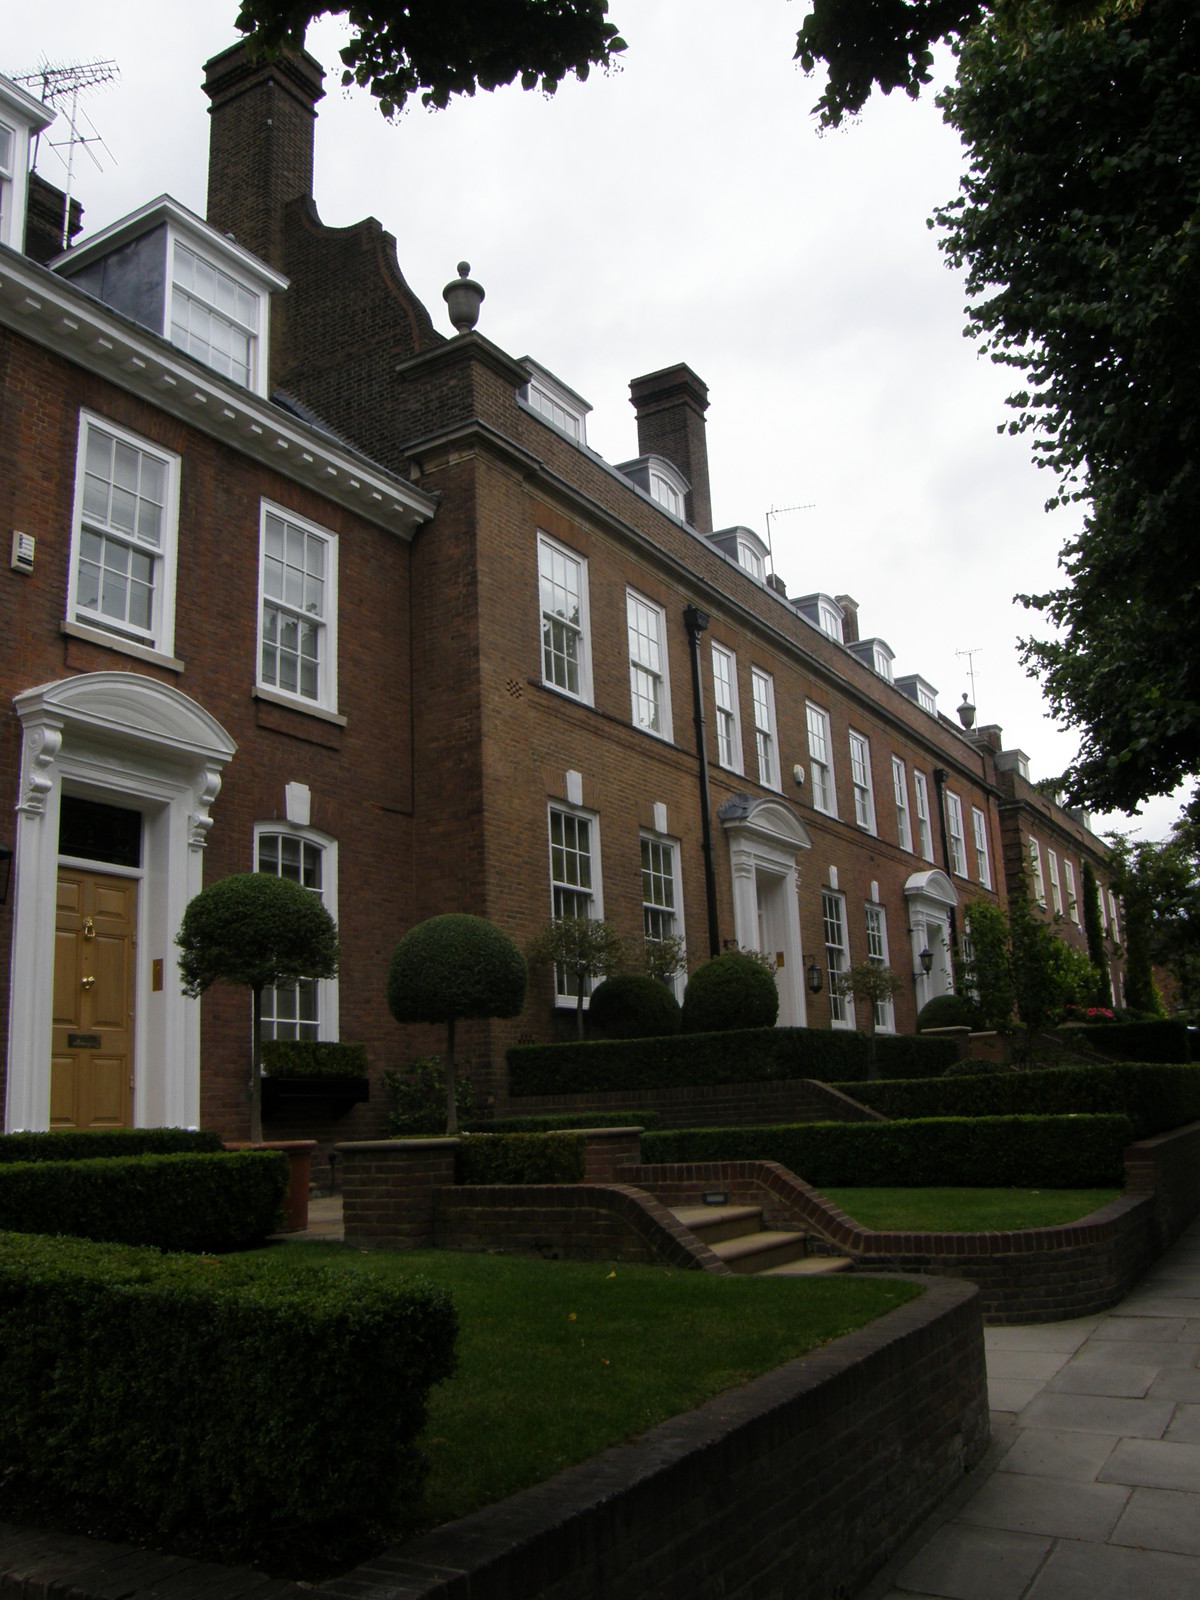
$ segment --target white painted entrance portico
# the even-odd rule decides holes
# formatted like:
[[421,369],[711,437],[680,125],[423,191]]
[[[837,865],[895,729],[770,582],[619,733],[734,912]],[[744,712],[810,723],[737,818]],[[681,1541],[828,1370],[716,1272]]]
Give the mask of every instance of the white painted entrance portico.
[[224,767],[237,749],[216,719],[178,690],[137,672],[86,673],[29,689],[13,700],[23,728],[14,865],[14,911],[6,1116],[7,1131],[50,1127],[53,990],[57,888],[60,866],[95,868],[95,860],[72,860],[60,854],[59,823],[63,793],[141,814],[140,845],[136,863],[103,869],[136,882],[136,945],[133,962],[133,1058],[129,1117],[136,1126],[199,1125],[199,1003],[181,995],[173,943],[185,906],[202,886],[202,853]]
[[768,798],[754,799],[742,792],[723,803],[717,813],[728,841],[732,881],[735,940],[740,947],[763,951],[775,959],[780,1002],[778,1025],[788,1027],[806,1026],[806,1009],[798,899],[799,877],[796,862],[798,851],[811,848],[811,836],[794,811],[782,800]]
[[[934,996],[954,992],[950,934],[950,909],[958,906],[958,895],[951,880],[943,870],[933,868],[910,875],[903,890],[908,903],[913,968],[916,984],[916,1006],[918,1011]],[[919,957],[924,949],[928,949],[933,957],[930,973],[925,974]]]

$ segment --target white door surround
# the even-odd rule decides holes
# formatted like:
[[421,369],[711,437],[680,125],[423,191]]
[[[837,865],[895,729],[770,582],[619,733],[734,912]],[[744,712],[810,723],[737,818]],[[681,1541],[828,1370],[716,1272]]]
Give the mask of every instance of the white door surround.
[[[223,769],[237,749],[231,737],[203,708],[170,686],[131,670],[78,675],[26,690],[13,699],[23,730],[13,873],[14,903],[5,1130],[42,1130],[49,1127],[54,942],[60,804],[63,791],[141,811],[143,820],[135,981],[133,1121],[136,1126],[199,1125],[200,1004],[181,995],[173,941],[187,903],[203,887],[202,854]],[[152,984],[152,963],[162,961],[161,985]]]
[[[958,906],[958,894],[950,878],[941,869],[933,868],[912,874],[905,883],[904,892],[907,900],[917,1012],[934,996],[955,992],[949,930],[951,909]],[[921,951],[927,948],[934,958],[929,975],[924,973],[920,960]]]
[[798,903],[799,877],[796,862],[798,851],[811,848],[811,835],[792,809],[782,799],[757,799],[741,792],[719,807],[718,816],[726,833],[731,865],[735,938],[739,947],[761,951],[767,938],[770,955],[783,954],[783,964],[775,969],[780,997],[778,1026],[806,1026],[806,1005],[802,947]]

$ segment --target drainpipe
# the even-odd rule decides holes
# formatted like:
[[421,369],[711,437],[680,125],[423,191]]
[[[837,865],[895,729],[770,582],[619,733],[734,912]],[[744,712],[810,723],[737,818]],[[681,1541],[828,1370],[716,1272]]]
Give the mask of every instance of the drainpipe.
[[[945,814],[945,802],[944,787],[949,775],[948,769],[937,767],[932,770],[937,795],[943,863],[947,876],[952,881],[953,876],[950,861]],[[956,907],[952,905],[948,909],[952,959],[958,956],[958,943]]]
[[684,620],[689,640],[693,694],[693,709],[699,772],[699,791],[709,944],[710,956],[715,957],[720,953],[718,914],[713,854],[710,800],[699,646],[700,635],[709,627],[709,617],[694,606],[690,605],[684,609]]

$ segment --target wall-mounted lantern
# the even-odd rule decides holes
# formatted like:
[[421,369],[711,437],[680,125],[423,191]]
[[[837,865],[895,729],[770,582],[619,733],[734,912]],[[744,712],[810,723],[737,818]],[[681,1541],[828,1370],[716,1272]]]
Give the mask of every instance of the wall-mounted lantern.
[[821,992],[823,985],[823,975],[814,957],[806,969],[806,979],[808,991],[814,995]]
[[933,963],[933,953],[926,947],[920,952],[919,959],[922,970],[925,975],[929,975],[931,971]]

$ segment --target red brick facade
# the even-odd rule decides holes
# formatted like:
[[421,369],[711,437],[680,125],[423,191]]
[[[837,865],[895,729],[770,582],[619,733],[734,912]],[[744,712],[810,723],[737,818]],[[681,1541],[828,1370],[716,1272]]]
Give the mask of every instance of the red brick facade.
[[[843,964],[882,954],[906,982],[885,1025],[911,1030],[920,1001],[951,986],[950,953],[972,895],[1003,899],[1017,805],[1032,809],[1078,877],[1085,853],[1105,879],[1103,848],[1074,818],[997,770],[997,748],[917,703],[711,542],[703,383],[684,366],[634,381],[640,447],[688,480],[689,526],[523,398],[531,372],[474,331],[445,338],[403,280],[392,239],[372,218],[342,231],[323,226],[311,201],[312,136],[322,74],[310,57],[252,66],[238,46],[207,66],[213,121],[207,221],[289,279],[270,306],[270,399],[248,397],[152,330],[88,297],[64,277],[8,254],[0,266],[0,369],[6,425],[0,434],[0,516],[37,541],[33,568],[0,577],[0,784],[18,805],[17,883],[0,915],[0,963],[19,980],[9,1039],[9,1126],[45,1125],[45,1019],[29,1014],[12,940],[32,928],[47,950],[55,855],[44,836],[62,793],[103,801],[130,790],[97,707],[63,713],[62,704],[118,671],[164,686],[147,717],[170,723],[172,801],[159,791],[149,727],[139,729],[136,804],[147,818],[146,918],[137,961],[134,1117],[198,1118],[232,1136],[245,1134],[248,1019],[244,994],[215,990],[202,1000],[200,1087],[144,1096],[138,1074],[169,1073],[189,1016],[156,996],[175,987],[173,935],[188,884],[254,867],[254,834],[273,823],[319,842],[335,869],[342,948],[337,1033],[367,1046],[377,1093],[336,1125],[269,1130],[358,1138],[381,1129],[379,1074],[438,1044],[434,1031],[398,1030],[382,1001],[387,958],[397,936],[429,914],[457,909],[489,916],[524,945],[552,913],[550,810],[586,839],[590,901],[635,947],[643,937],[643,839],[667,870],[691,965],[728,944],[763,945],[779,962],[784,1021],[853,1025],[853,1005],[833,1019],[827,977],[828,907],[841,907]],[[102,628],[70,625],[81,409],[180,462],[174,641],[169,652],[128,649]],[[313,526],[336,550],[336,694],[317,705],[265,691],[259,679],[260,539],[264,504]],[[542,972],[519,1019],[463,1029],[462,1060],[481,1088],[504,1101],[504,1046],[572,1026]],[[540,552],[579,589],[579,685],[556,681],[540,601]],[[659,731],[641,727],[631,692],[630,597],[656,632]],[[709,917],[687,608],[708,618],[698,641],[716,925]],[[736,747],[722,764],[713,646],[726,652],[736,674]],[[825,722],[835,805],[818,806],[808,706]],[[774,688],[769,780],[759,781],[755,677]],[[951,796],[962,819],[961,857],[943,825]],[[921,846],[916,774],[928,793],[928,848]],[[851,737],[869,762],[870,796],[852,766]],[[902,763],[908,831],[893,794],[893,763]],[[47,705],[13,700],[48,685]]]

